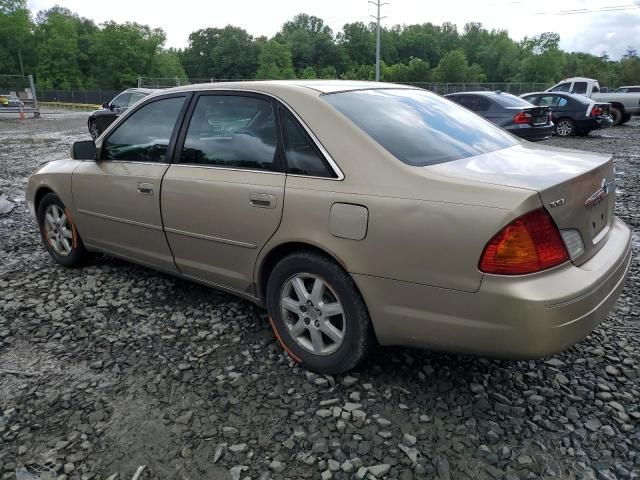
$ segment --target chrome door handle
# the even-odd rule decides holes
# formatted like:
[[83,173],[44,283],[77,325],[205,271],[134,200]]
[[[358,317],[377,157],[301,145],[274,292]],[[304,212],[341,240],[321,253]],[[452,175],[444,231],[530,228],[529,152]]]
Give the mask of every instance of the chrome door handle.
[[250,193],[250,205],[256,207],[261,208],[265,208],[274,209],[277,203],[276,196],[271,194],[257,193]]
[[154,185],[151,183],[139,183],[138,186],[138,193],[148,195],[153,195],[153,189]]

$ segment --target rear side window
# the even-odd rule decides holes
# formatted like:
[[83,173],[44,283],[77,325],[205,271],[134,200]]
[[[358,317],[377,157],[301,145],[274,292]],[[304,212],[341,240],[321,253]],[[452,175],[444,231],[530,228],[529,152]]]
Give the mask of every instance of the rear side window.
[[174,128],[182,107],[185,101],[185,97],[176,97],[157,100],[144,106],[137,110],[122,123],[117,128],[106,140],[103,144],[101,158],[108,160],[117,160],[155,162],[165,162],[168,147]]
[[146,96],[145,94],[137,92],[133,92],[135,93],[132,93],[128,102],[129,107],[133,105]]
[[599,85],[594,85],[592,89],[592,93],[599,93],[600,91],[599,87],[597,86]]
[[229,95],[206,95],[199,98],[190,121],[180,159],[181,163],[262,170],[274,170],[274,163],[277,144],[277,137],[272,102],[259,98]]
[[570,82],[566,82],[558,85],[552,89],[551,90],[551,91],[556,92],[569,92],[571,88],[571,84]]
[[318,177],[332,178],[336,177],[335,173],[329,168],[325,159],[299,123],[294,119],[290,113],[280,110],[284,133],[286,158],[287,162],[288,173]]
[[491,97],[498,104],[503,107],[529,107],[531,106],[530,102],[516,96],[506,93],[499,93],[501,94],[496,94]]
[[627,93],[639,93],[640,91],[640,87],[632,87],[627,90]]
[[574,84],[573,93],[578,94],[586,94],[587,90],[587,83],[585,82],[575,82]]
[[535,105],[538,105],[539,96],[524,96],[526,97],[522,97],[525,101],[529,102]]
[[518,144],[519,140],[498,127],[469,111],[430,92],[416,89],[378,89],[374,90],[358,90],[324,95],[323,98],[397,158],[408,165],[417,166],[427,166],[482,154],[506,148]]

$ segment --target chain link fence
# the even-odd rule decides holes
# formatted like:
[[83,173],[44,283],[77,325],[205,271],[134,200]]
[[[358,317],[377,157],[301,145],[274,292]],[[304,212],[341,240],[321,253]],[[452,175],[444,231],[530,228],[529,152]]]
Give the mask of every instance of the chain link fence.
[[68,90],[49,89],[45,90],[39,90],[39,98],[41,102],[65,103],[74,104],[97,105],[101,105],[113,99],[121,91],[117,90]]
[[[501,91],[519,95],[530,92],[542,91],[551,86],[551,84],[543,83],[442,83],[420,82],[405,82],[404,84],[411,85],[428,90],[441,95],[452,93],[470,91]],[[69,90],[47,89],[38,91],[38,97],[41,102],[52,102],[66,104],[101,105],[111,100],[122,91],[116,90]],[[235,81],[250,82],[256,80],[250,79],[226,79],[198,78],[186,79],[177,77],[171,78],[159,78],[139,77],[137,86],[141,88],[156,88],[161,89],[184,85],[200,83],[217,83]]]

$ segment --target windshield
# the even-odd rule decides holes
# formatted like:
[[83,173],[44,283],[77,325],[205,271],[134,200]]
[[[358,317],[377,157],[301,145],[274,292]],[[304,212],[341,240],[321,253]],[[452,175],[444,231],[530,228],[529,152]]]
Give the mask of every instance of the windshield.
[[503,107],[531,107],[532,105],[531,103],[525,100],[508,93],[499,93],[501,94],[496,94],[491,97],[498,104]]
[[519,143],[518,139],[468,110],[433,93],[416,89],[382,89],[378,90],[363,90],[329,94],[322,96],[326,101],[343,114],[402,162],[414,166],[427,166],[482,154],[506,148]]

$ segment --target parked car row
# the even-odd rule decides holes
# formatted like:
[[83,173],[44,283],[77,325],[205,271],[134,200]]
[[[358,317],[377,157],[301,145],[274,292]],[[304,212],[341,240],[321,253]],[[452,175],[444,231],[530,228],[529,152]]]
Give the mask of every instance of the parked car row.
[[[525,142],[460,105],[417,87],[366,82],[296,81],[188,85],[148,95],[133,104],[96,139],[73,143],[71,158],[43,164],[30,176],[27,195],[29,208],[39,226],[45,248],[57,263],[70,267],[81,265],[90,251],[102,252],[233,293],[265,307],[276,338],[293,360],[314,371],[329,373],[345,372],[366,358],[375,344],[410,346],[505,358],[535,358],[561,351],[584,338],[604,319],[622,291],[631,259],[631,231],[615,214],[615,182],[612,155],[574,151]],[[549,134],[554,103],[540,97],[536,106],[501,92],[456,98],[482,111],[513,131],[543,136]]]
[[114,120],[125,112],[130,107],[146,96],[156,91],[155,89],[135,88],[131,88],[122,92],[109,102],[104,103],[101,109],[91,112],[88,119],[88,124],[89,133],[95,141],[102,133]]

